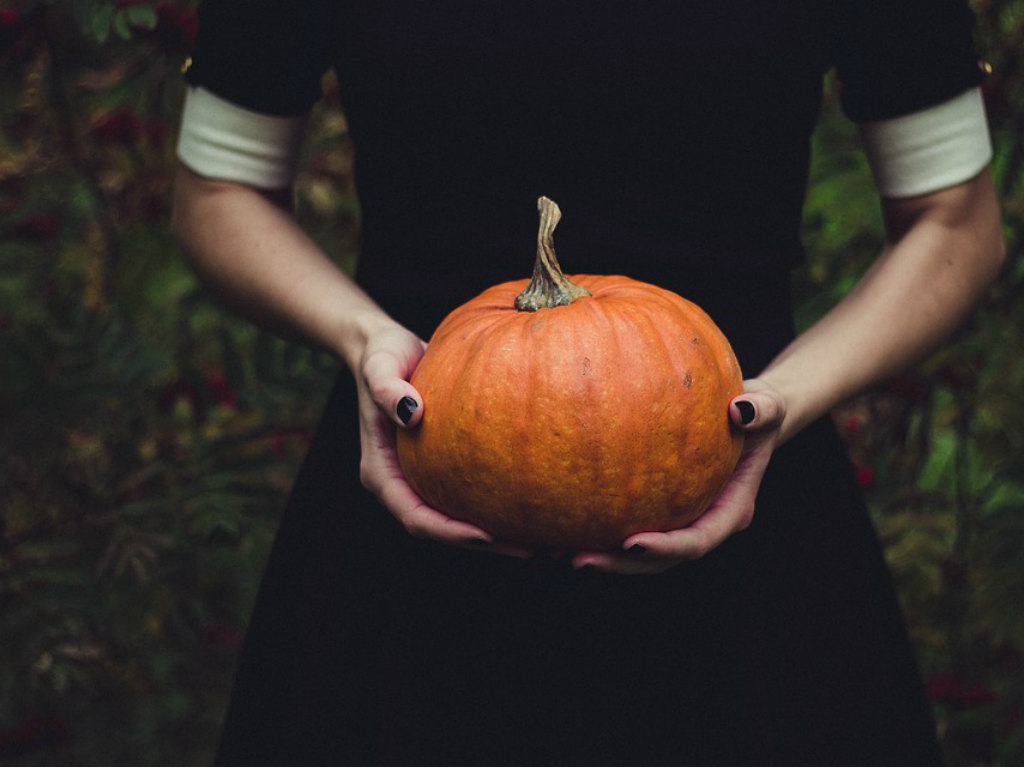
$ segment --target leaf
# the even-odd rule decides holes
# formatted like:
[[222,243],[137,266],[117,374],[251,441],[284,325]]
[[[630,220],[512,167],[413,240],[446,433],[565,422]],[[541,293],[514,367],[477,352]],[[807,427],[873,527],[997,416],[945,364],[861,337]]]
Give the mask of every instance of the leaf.
[[111,30],[115,10],[113,4],[103,3],[98,3],[92,7],[89,19],[89,30],[97,43],[104,44],[107,40]]
[[120,11],[120,12],[132,26],[141,29],[152,30],[156,28],[158,21],[158,15],[156,10],[153,6],[146,4],[128,6]]
[[955,488],[955,456],[957,448],[957,438],[954,432],[947,430],[940,430],[932,437],[931,450],[926,463],[918,479],[918,487],[922,490],[928,492],[938,492],[951,493]]
[[216,509],[205,513],[197,514],[190,524],[191,533],[201,539],[206,539],[216,532],[222,532],[233,538],[239,535],[241,531],[241,514],[225,509]]
[[123,11],[123,10],[114,15],[113,22],[113,29],[122,40],[129,40],[132,34],[131,27],[128,21],[127,16]]
[[223,368],[225,380],[230,388],[237,392],[243,389],[246,381],[245,366],[237,344],[233,336],[227,328],[221,328],[218,334],[220,339],[221,347],[221,361]]

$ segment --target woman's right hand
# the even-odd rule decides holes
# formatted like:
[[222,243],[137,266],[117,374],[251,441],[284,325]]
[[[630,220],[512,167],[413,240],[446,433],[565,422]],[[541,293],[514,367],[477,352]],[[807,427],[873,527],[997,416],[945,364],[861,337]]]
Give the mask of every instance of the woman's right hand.
[[362,483],[390,511],[410,535],[454,546],[524,557],[533,556],[529,549],[498,541],[479,527],[451,518],[428,505],[409,485],[399,463],[396,446],[396,430],[400,428],[416,428],[422,418],[424,406],[421,394],[407,381],[426,350],[426,344],[414,334],[398,325],[376,332],[368,339],[355,372],[359,404],[361,451],[360,476]]

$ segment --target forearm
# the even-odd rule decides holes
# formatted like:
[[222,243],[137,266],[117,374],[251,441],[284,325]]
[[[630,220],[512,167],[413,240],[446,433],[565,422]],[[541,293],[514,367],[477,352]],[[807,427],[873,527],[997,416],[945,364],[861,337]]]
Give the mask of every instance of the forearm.
[[280,194],[264,193],[239,185],[206,180],[180,165],[176,178],[172,226],[190,263],[205,284],[230,308],[249,319],[282,334],[294,336],[337,354],[354,370],[368,336],[382,327],[394,327],[393,321],[319,249],[281,205]]
[[788,405],[782,429],[783,441],[839,403],[921,360],[950,336],[972,311],[997,275],[1004,256],[998,206],[987,171],[967,183],[921,199],[886,202],[888,242],[880,258],[845,299],[785,349],[759,377],[782,394]]

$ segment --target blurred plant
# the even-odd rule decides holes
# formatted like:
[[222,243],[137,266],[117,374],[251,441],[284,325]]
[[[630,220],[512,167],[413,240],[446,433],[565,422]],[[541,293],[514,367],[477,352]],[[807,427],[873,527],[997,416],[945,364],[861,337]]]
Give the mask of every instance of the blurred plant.
[[[196,33],[193,3],[85,0],[14,3],[0,9],[0,593],[0,760],[7,764],[208,763],[230,681],[234,656],[283,502],[321,401],[338,367],[328,356],[277,340],[225,316],[200,291],[167,231],[177,115],[183,92],[180,72]],[[314,117],[309,162],[298,189],[299,210],[307,227],[350,266],[358,214],[350,186],[345,126],[327,81],[328,99]]]

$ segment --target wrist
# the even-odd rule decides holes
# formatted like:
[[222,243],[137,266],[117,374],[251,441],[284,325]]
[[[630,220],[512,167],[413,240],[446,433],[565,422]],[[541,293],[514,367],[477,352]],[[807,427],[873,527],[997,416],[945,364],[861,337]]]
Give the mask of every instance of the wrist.
[[332,350],[346,365],[354,373],[359,370],[366,348],[371,338],[380,333],[401,328],[398,324],[376,305],[368,304],[346,313],[339,330],[335,335]]
[[756,378],[758,382],[772,391],[782,400],[784,414],[779,429],[779,444],[783,444],[818,417],[827,407],[817,404],[814,394],[806,388],[806,382],[799,379],[792,379],[782,372],[769,368]]

